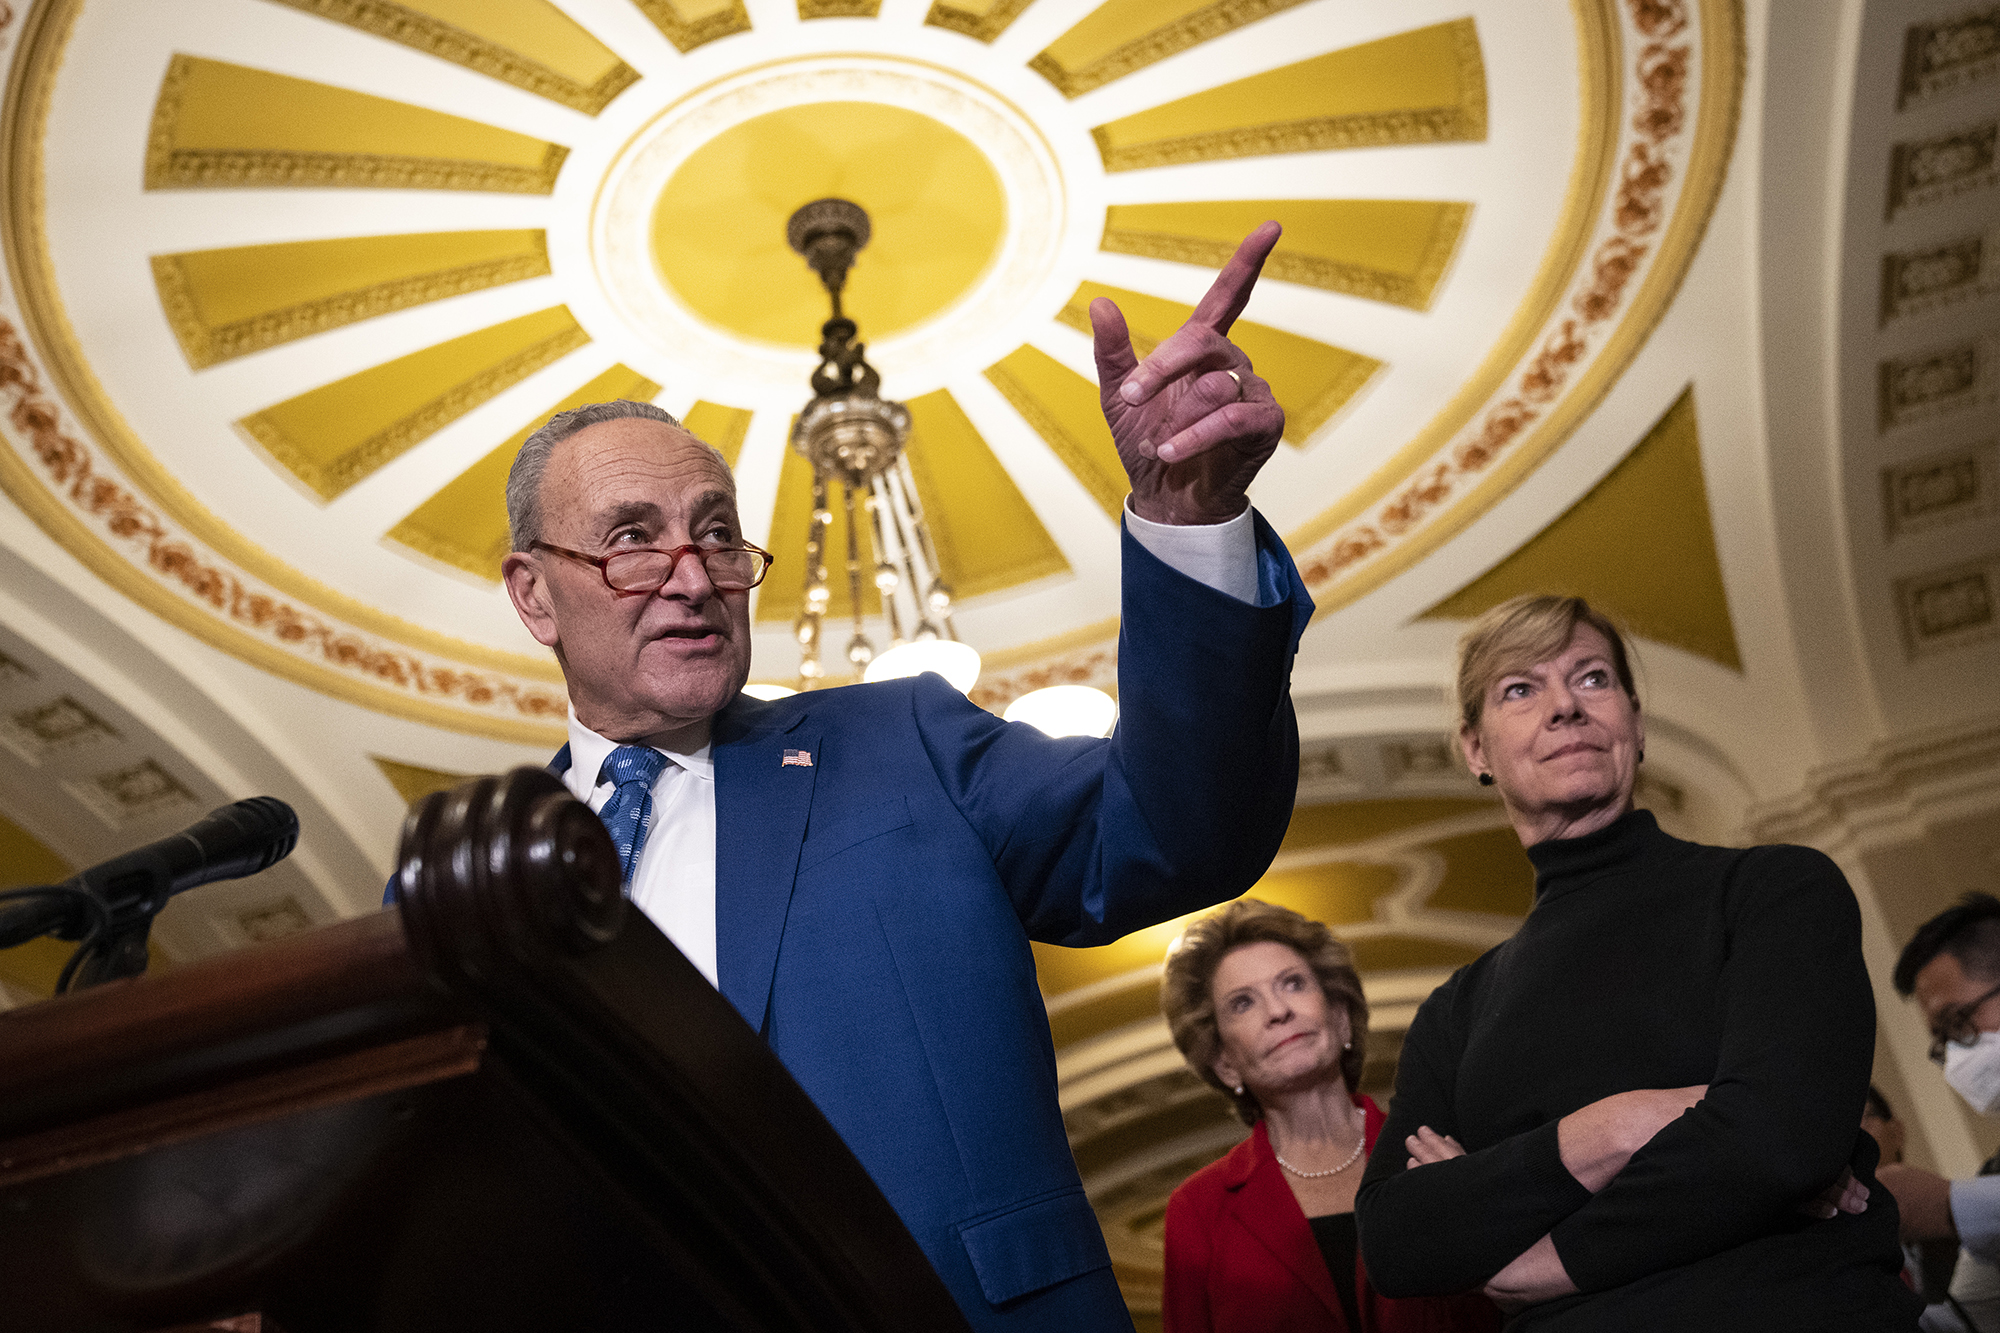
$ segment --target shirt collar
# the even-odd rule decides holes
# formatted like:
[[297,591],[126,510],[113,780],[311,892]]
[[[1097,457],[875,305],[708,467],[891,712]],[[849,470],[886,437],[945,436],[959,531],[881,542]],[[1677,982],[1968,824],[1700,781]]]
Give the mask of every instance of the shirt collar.
[[[621,743],[600,735],[577,720],[572,711],[568,720],[568,734],[573,774],[582,776],[586,791],[599,784],[595,780],[605,760]],[[684,770],[709,782],[715,780],[711,741],[692,752],[684,753],[653,746]]]

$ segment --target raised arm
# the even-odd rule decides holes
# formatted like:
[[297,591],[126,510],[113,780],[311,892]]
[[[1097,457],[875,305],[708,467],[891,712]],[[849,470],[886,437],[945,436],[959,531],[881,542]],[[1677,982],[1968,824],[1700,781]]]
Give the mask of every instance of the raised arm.
[[[1173,548],[1157,554],[1128,529],[1123,545],[1118,726],[1110,742],[1052,741],[1029,728],[1010,727],[971,707],[951,709],[924,703],[935,692],[919,686],[917,720],[945,789],[988,846],[1019,915],[1035,939],[1076,946],[1105,943],[1138,928],[1245,892],[1270,863],[1289,819],[1296,790],[1297,730],[1288,693],[1289,664],[1313,606],[1277,534],[1248,509],[1246,488],[1282,436],[1284,414],[1226,333],[1246,304],[1279,229],[1272,222],[1246,238],[1188,321],[1140,364],[1116,304],[1100,299],[1092,309],[1104,415],[1132,481],[1132,512],[1149,522],[1175,525]],[[1224,532],[1240,540],[1241,578],[1205,579],[1174,560]]]
[[1264,261],[1281,235],[1277,222],[1266,222],[1242,242],[1186,323],[1141,362],[1135,357],[1123,315],[1109,298],[1098,298],[1091,307],[1102,407],[1132,485],[1131,508],[1143,519],[1176,525],[1208,525],[1232,519],[1247,507],[1247,487],[1281,440],[1285,416],[1268,387],[1226,335],[1248,302]]

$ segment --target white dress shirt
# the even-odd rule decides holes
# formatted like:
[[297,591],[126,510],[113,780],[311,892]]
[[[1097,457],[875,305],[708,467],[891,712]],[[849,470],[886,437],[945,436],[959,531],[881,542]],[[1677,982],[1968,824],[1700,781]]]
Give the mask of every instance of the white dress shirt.
[[[713,984],[718,984],[715,908],[716,809],[711,746],[706,744],[690,755],[661,750],[668,760],[652,788],[653,808],[649,829],[635,866],[629,897]],[[596,782],[604,761],[620,743],[599,735],[578,721],[572,712],[568,725],[572,765],[562,779],[573,794],[599,812],[616,790],[614,782]]]
[[1949,1186],[1949,1209],[1963,1248],[1990,1263],[2000,1259],[2000,1174],[1952,1181]]
[[[630,898],[714,985],[718,983],[715,907],[716,822],[715,777],[710,745],[690,754],[660,750],[669,760],[654,783],[652,820],[633,875]],[[1258,579],[1254,529],[1250,510],[1222,524],[1201,526],[1158,525],[1134,514],[1127,503],[1124,516],[1127,529],[1138,543],[1164,563],[1191,578],[1245,602],[1255,602]],[[567,725],[572,765],[562,779],[572,794],[598,812],[615,792],[615,783],[596,781],[605,759],[620,745],[578,722],[572,711]]]

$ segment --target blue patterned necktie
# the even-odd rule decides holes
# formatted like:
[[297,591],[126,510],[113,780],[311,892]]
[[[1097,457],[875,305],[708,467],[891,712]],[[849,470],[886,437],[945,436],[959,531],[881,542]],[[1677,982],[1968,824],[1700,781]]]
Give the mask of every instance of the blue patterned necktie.
[[664,754],[647,746],[620,746],[604,759],[597,782],[613,781],[617,788],[598,813],[612,838],[621,863],[624,888],[629,897],[632,878],[651,823],[653,808],[652,786],[669,762]]

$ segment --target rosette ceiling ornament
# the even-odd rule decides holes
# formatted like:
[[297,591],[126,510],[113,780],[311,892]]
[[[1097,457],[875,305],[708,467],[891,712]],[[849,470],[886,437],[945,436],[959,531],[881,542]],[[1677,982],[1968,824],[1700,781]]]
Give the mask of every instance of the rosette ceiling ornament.
[[[521,440],[554,411],[612,397],[655,400],[730,459],[747,538],[774,550],[780,575],[754,594],[754,678],[795,678],[807,534],[847,551],[842,506],[815,522],[815,468],[789,446],[826,295],[784,243],[786,219],[809,201],[838,196],[866,210],[872,236],[841,297],[910,422],[892,477],[936,552],[912,582],[886,519],[880,548],[859,508],[861,567],[896,566],[899,597],[950,587],[950,634],[932,605],[905,603],[903,631],[976,646],[984,662],[972,698],[995,711],[1039,687],[1115,681],[1122,469],[1101,418],[1086,310],[1097,295],[1118,300],[1142,356],[1182,321],[1240,237],[1268,217],[1286,231],[1234,333],[1287,411],[1287,437],[1251,497],[1289,546],[1324,617],[1442,557],[1460,584],[1485,567],[1455,541],[1557,452],[1636,356],[1685,274],[1725,175],[1744,51],[1735,0],[883,1],[739,0],[38,0],[3,9],[6,271],[0,290],[0,489],[74,559],[136,606],[261,671],[390,717],[538,746],[560,738],[566,703],[557,666],[518,624],[496,578],[508,542],[501,483]],[[854,586],[839,576],[824,586],[826,623],[851,622]],[[880,584],[862,578],[862,614],[885,617]],[[826,684],[851,677],[838,650],[822,655]],[[1337,635],[1308,636],[1307,653],[1338,657]]]
[[[830,601],[826,541],[832,525],[831,491],[839,487],[845,532],[844,564],[853,628],[844,653],[853,672],[871,681],[935,670],[963,692],[971,689],[979,669],[978,653],[958,640],[952,618],[951,594],[924,518],[915,479],[904,451],[912,424],[906,406],[880,398],[880,375],[866,359],[857,324],[842,312],[841,294],[857,253],[871,237],[866,210],[845,199],[820,199],[802,206],[787,222],[787,241],[818,274],[831,302],[831,317],[821,326],[820,363],[810,376],[815,397],[801,412],[791,431],[791,446],[812,465],[812,505],[806,537],[803,605],[794,627],[800,646],[799,680],[802,690],[819,684],[826,674],[820,658],[823,621]],[[866,517],[875,563],[866,574],[879,598],[892,643],[880,656],[866,631],[862,593],[864,570],[856,512],[857,491]]]

